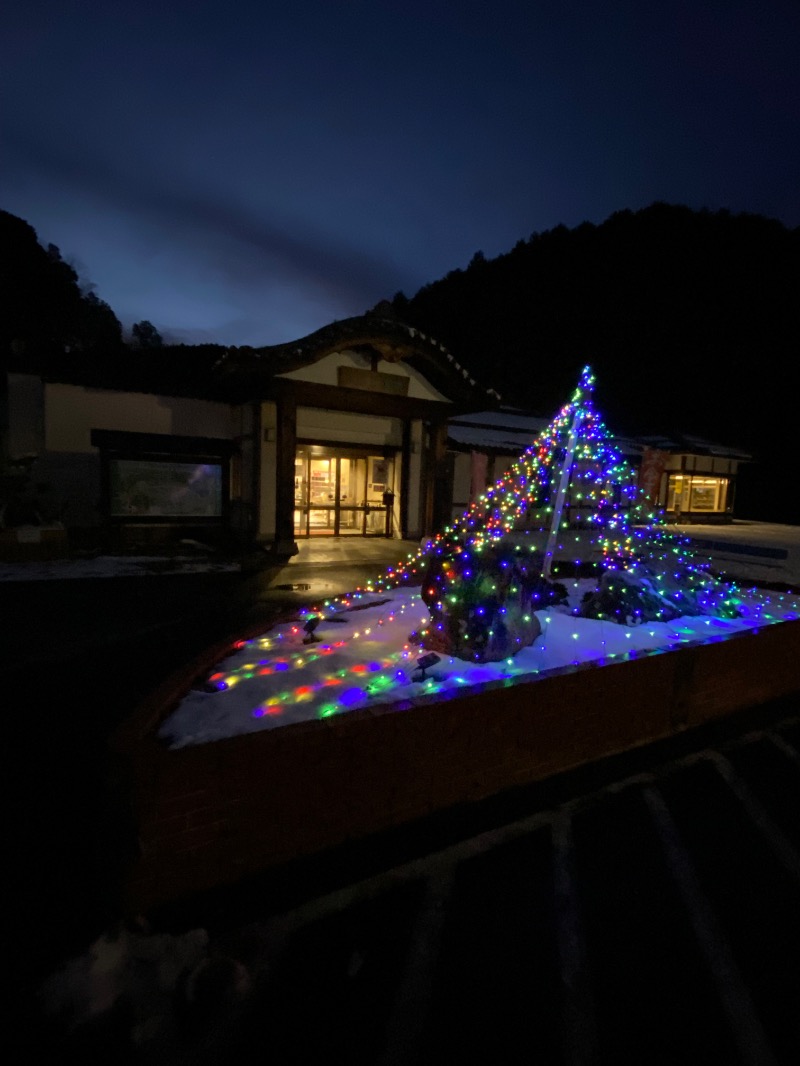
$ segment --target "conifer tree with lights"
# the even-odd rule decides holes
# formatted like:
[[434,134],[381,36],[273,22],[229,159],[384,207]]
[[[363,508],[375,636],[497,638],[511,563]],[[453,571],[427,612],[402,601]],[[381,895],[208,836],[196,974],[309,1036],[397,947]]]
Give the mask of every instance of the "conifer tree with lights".
[[688,547],[688,539],[675,534],[636,483],[635,469],[623,459],[593,404],[594,375],[585,366],[574,396],[510,469],[451,525],[425,544],[408,565],[390,574],[387,584],[422,574],[421,594],[430,615],[430,623],[410,635],[411,642],[427,650],[478,662],[498,661],[533,643],[542,630],[535,612],[556,604],[567,605],[567,591],[562,579],[580,577],[592,580],[575,615],[631,625],[701,614],[732,617],[739,613],[730,588],[714,578],[707,563],[698,562]]

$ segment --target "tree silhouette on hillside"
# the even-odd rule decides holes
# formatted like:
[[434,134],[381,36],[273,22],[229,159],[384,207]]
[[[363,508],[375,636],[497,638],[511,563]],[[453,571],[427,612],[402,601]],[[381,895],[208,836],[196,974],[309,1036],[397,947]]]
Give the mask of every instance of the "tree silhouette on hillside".
[[791,455],[794,395],[784,387],[784,367],[796,361],[800,321],[800,231],[764,217],[657,203],[640,211],[619,210],[600,225],[585,223],[571,230],[563,226],[532,235],[492,261],[473,258],[466,270],[456,269],[407,298],[398,293],[393,305],[409,324],[438,338],[508,403],[542,414],[556,405],[587,360],[597,372],[608,423],[616,434],[688,433],[748,450],[759,464],[744,471],[739,490],[749,490],[754,508],[766,519],[777,499],[786,498],[785,481]]
[[0,306],[0,356],[4,366],[32,370],[46,370],[74,363],[92,356],[113,356],[122,350],[121,325],[109,305],[91,291],[82,291],[77,272],[63,259],[57,246],[40,244],[35,230],[25,221],[5,211],[0,211]]

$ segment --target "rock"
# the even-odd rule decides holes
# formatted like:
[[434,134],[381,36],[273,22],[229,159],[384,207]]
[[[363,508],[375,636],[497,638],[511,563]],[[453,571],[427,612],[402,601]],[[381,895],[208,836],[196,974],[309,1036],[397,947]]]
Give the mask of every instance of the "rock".
[[540,556],[522,552],[511,543],[498,542],[479,551],[456,550],[452,554],[432,555],[423,579],[421,593],[431,615],[431,624],[411,636],[411,641],[427,649],[471,661],[488,662],[507,658],[533,643],[541,633],[541,626],[535,612],[556,603],[566,603],[565,587],[542,577]]

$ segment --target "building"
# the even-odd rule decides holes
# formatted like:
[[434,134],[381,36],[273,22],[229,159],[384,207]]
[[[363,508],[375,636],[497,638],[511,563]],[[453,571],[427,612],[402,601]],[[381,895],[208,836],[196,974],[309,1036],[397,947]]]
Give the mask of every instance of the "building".
[[272,547],[282,555],[296,552],[298,538],[321,535],[421,537],[445,521],[449,512],[446,445],[448,420],[456,414],[497,402],[499,396],[482,388],[441,344],[377,311],[330,325],[297,342],[259,349],[168,349],[133,352],[124,363],[87,366],[76,362],[58,372],[9,371],[5,396],[4,449],[8,471],[5,514],[7,540],[13,528],[29,536],[32,527],[64,526],[71,541],[123,546],[161,541],[180,535],[227,536]]
[[[744,451],[690,436],[615,437],[614,442],[621,455],[637,472],[638,484],[670,521],[713,523],[732,521],[739,465],[752,461],[752,456]],[[524,452],[550,420],[514,408],[495,404],[490,410],[454,415],[449,422],[447,443],[451,486],[451,518],[456,518]]]
[[[152,545],[191,536],[265,546],[284,556],[294,554],[299,539],[316,536],[374,536],[419,539],[442,528],[524,451],[547,421],[503,406],[495,391],[481,387],[440,343],[393,318],[381,305],[370,313],[331,324],[295,342],[263,348],[185,347],[132,352],[123,360],[89,364],[74,360],[55,371],[9,370],[3,406],[4,493],[2,538],[6,557],[22,557],[82,546],[117,548]],[[737,467],[748,456],[696,440],[617,441],[655,500],[675,516],[725,520],[732,516]]]

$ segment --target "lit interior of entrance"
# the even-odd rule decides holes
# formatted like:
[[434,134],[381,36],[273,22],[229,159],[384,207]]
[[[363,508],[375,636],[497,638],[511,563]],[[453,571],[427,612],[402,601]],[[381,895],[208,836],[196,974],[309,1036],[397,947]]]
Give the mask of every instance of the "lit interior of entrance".
[[295,493],[294,532],[296,537],[322,535],[391,536],[392,509],[390,499],[394,484],[394,459],[349,449],[333,449],[308,444],[297,449],[295,460]]

